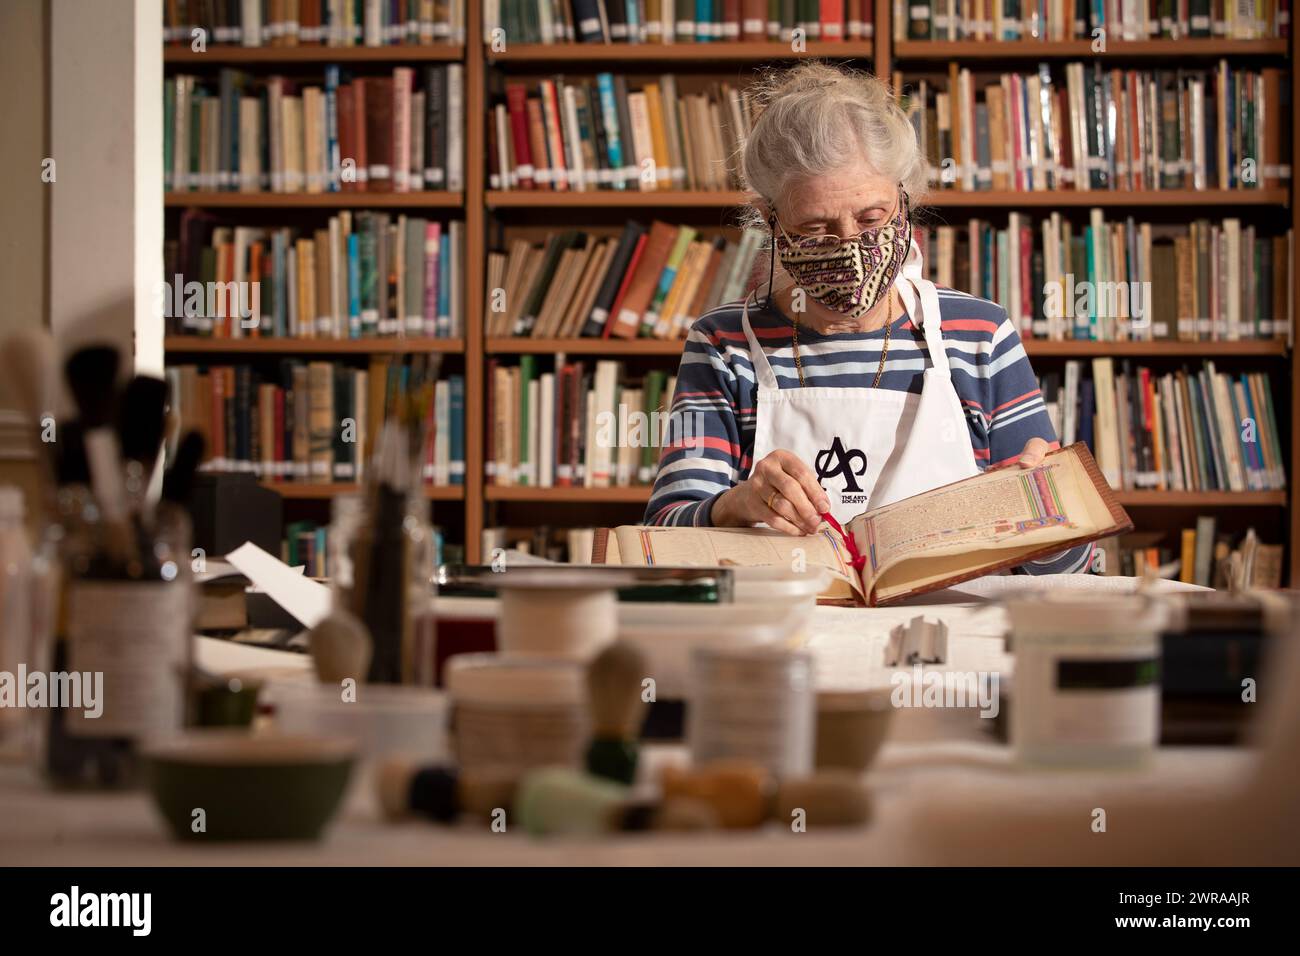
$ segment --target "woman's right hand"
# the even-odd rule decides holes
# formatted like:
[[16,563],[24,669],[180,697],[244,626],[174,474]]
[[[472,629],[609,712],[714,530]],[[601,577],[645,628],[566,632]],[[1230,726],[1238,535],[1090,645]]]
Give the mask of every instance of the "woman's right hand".
[[761,521],[775,529],[791,535],[815,534],[821,523],[821,514],[830,510],[830,502],[810,468],[792,452],[779,449],[767,455],[754,466],[749,477],[720,495],[711,508],[711,521],[714,526],[751,526]]

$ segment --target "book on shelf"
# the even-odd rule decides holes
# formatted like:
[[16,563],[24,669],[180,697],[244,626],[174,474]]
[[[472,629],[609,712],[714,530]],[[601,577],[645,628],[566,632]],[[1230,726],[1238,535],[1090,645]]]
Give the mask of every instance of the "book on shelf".
[[463,375],[438,376],[438,363],[417,355],[408,364],[374,356],[366,368],[354,368],[338,362],[283,359],[270,374],[248,365],[172,365],[165,371],[183,431],[194,429],[204,435],[208,457],[203,466],[204,470],[249,472],[267,482],[360,483],[368,466],[372,443],[386,417],[414,412],[427,419],[433,432],[423,467],[424,483],[432,485],[464,485],[465,442],[464,423],[465,393]]
[[228,338],[267,338],[356,339],[374,337],[454,338],[464,334],[465,229],[462,220],[442,222],[412,215],[365,211],[337,213],[321,228],[233,226],[205,211],[188,209],[181,216],[178,236],[164,242],[165,302],[159,303],[170,334]]
[[[592,527],[555,528],[545,524],[532,524],[526,529],[511,529],[504,526],[491,526],[483,528],[481,534],[481,552],[487,561],[493,555],[508,551],[537,557],[551,562],[575,564],[590,564],[596,529]],[[511,557],[506,555],[505,560],[509,566]]]
[[1242,69],[1221,60],[1213,68],[1106,69],[1097,61],[1039,65],[1034,72],[979,73],[951,64],[947,77],[923,76],[910,80],[895,72],[894,87],[920,141],[932,184],[941,189],[1036,191],[1084,190],[1263,189],[1288,186],[1291,176],[1289,77],[1281,68]]
[[[291,567],[303,567],[303,574],[311,578],[328,579],[333,575],[330,560],[330,526],[309,520],[301,520],[285,524],[280,557],[283,562]],[[435,567],[448,563],[463,563],[463,547],[447,542],[445,529],[439,525],[432,525],[433,562]]]
[[196,40],[196,31],[203,31],[205,45],[222,44],[249,47],[286,47],[320,45],[339,47],[465,43],[465,0],[164,0],[164,43],[189,46]]
[[999,302],[1025,338],[1113,341],[1134,340],[1230,341],[1271,338],[1291,339],[1293,326],[1294,238],[1292,231],[1270,235],[1265,228],[1236,217],[1172,224],[1108,219],[1100,208],[1093,208],[1082,223],[1059,211],[1037,217],[1011,211],[1005,228],[975,217],[963,225],[917,226],[914,234],[923,252],[923,273],[935,283]]
[[1201,38],[1230,39],[1289,38],[1290,0],[1262,0],[1243,4],[1238,0],[1188,0],[1179,4],[1154,0],[1099,0],[1062,0],[1058,4],[1025,0],[893,0],[893,34],[895,41],[1042,41],[1093,40],[1099,36],[1118,41]]
[[1205,360],[1199,370],[1160,371],[1101,356],[1088,364],[1075,360],[1067,361],[1062,373],[1049,373],[1041,377],[1044,405],[1064,445],[1080,440],[1093,449],[1100,468],[1115,488],[1129,490],[1188,491],[1277,491],[1287,487],[1286,464],[1269,374],[1265,372],[1219,373],[1213,360]]
[[486,420],[488,429],[485,472],[487,484],[500,486],[569,487],[605,488],[652,484],[657,473],[660,452],[666,436],[670,435],[668,410],[677,378],[661,370],[648,370],[638,382],[628,379],[620,362],[610,360],[561,362],[553,371],[540,371],[535,356],[525,355],[510,367],[493,358],[487,364]]
[[1195,526],[1180,529],[1139,531],[1098,542],[1098,548],[1105,556],[1100,563],[1100,573],[1141,578],[1148,574],[1199,586],[1228,589],[1235,564],[1240,565],[1245,585],[1252,588],[1275,589],[1281,587],[1284,545],[1262,542],[1253,528],[1238,536],[1218,531],[1216,519],[1211,515],[1198,516]]
[[815,536],[790,536],[767,528],[689,528],[628,526],[598,531],[593,560],[598,563],[710,566],[725,564],[793,566],[797,556],[832,573],[832,584],[818,600],[884,606],[1132,529],[1132,524],[1084,445],[1078,444],[1051,452],[1033,469],[999,468],[861,514],[842,528],[827,521]]
[[799,28],[805,40],[832,42],[868,39],[874,35],[874,0],[729,0],[725,2],[701,3],[696,0],[576,0],[569,2],[547,2],[543,0],[484,0],[485,43],[491,44],[495,30],[510,43],[631,43],[711,43],[733,41],[790,41]]
[[684,339],[695,319],[715,306],[740,298],[747,289],[762,240],[760,231],[746,228],[734,242],[722,236],[706,237],[690,226],[654,221],[647,225],[629,219],[618,236],[601,236],[574,229],[548,235],[538,246],[522,238],[511,241],[507,250],[488,252],[484,323],[489,337],[575,338],[580,337]]
[[461,191],[464,187],[464,67],[459,63],[394,68],[390,75],[349,75],[336,66],[326,66],[319,81],[273,75],[266,78],[231,68],[222,68],[215,78],[176,73],[164,80],[164,188],[170,192],[209,191],[299,193]]
[[679,76],[668,72],[633,89],[627,76],[600,71],[594,78],[554,76],[533,82],[507,81],[503,95],[492,98],[487,126],[488,185],[490,189],[573,191],[616,190],[724,190],[741,188],[738,174],[729,158],[736,156],[752,125],[757,103],[742,89],[721,80],[704,83],[701,90],[679,89]]

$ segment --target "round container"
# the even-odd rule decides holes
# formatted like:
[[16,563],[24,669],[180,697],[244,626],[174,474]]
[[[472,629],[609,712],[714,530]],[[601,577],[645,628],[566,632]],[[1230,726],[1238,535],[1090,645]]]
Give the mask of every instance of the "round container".
[[449,758],[447,726],[449,705],[447,695],[442,691],[403,685],[357,684],[354,699],[346,699],[340,685],[305,681],[273,681],[265,690],[265,698],[274,705],[276,727],[283,732],[299,734],[325,734],[353,739],[357,743],[359,756],[366,760],[399,755],[420,762],[446,762]]
[[617,591],[612,588],[586,588],[521,585],[503,581],[499,589],[501,611],[497,626],[497,647],[502,654],[534,658],[565,658],[578,661],[588,661],[615,639],[618,629]]
[[792,646],[805,626],[809,616],[799,607],[774,608],[772,604],[731,604],[703,605],[624,604],[619,607],[619,639],[635,645],[647,658],[647,676],[655,679],[656,699],[685,699],[689,685],[693,651],[697,648],[743,648],[767,645]]
[[265,735],[223,729],[191,730],[166,742],[144,746],[143,755],[148,783],[154,802],[178,839],[190,841],[317,839],[340,807],[352,768],[354,743],[333,737]]
[[696,648],[692,656],[692,674],[687,721],[687,737],[693,762],[700,764],[717,759],[740,758],[752,760],[777,778],[810,773],[813,767],[815,724],[812,655],[768,645],[744,648]]
[[522,772],[535,767],[554,765],[581,768],[588,741],[587,697],[584,665],[573,661],[510,658],[492,654],[456,655],[447,661],[446,678],[454,709],[453,719],[456,756],[462,769],[486,769]]
[[799,608],[810,616],[815,608],[818,595],[826,589],[832,579],[829,570],[816,566],[808,566],[804,572],[798,572],[777,566],[762,566],[758,567],[736,567],[731,569],[733,573],[733,591],[735,603],[779,604],[787,608]]
[[1164,604],[1141,595],[1047,593],[1006,602],[1015,654],[1009,736],[1018,760],[1027,764],[1086,767],[1135,765],[1151,758],[1160,736],[1160,631],[1167,611]]
[[869,767],[886,739],[894,709],[891,705],[891,691],[888,687],[850,690],[819,690],[816,697],[817,702],[815,763],[818,769],[839,768],[861,772]]

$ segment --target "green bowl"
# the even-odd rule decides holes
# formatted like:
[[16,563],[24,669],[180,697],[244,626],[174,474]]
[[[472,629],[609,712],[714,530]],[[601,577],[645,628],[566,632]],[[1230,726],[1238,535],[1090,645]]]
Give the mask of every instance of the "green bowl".
[[195,842],[245,840],[316,840],[339,808],[355,757],[355,743],[343,738],[251,734],[227,729],[195,730],[144,749],[143,754],[149,788],[156,804],[178,839]]

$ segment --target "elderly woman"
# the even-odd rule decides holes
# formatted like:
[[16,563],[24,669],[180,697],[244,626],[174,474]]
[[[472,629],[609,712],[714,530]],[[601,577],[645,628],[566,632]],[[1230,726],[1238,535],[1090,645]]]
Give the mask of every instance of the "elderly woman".
[[[937,288],[922,277],[920,248],[912,239],[910,215],[925,188],[925,167],[913,130],[883,83],[869,75],[811,62],[768,77],[759,93],[763,108],[742,151],[742,174],[752,196],[754,216],[771,234],[767,281],[742,301],[723,305],[699,317],[686,342],[672,408],[672,432],[644,520],[660,525],[749,526],[761,523],[790,534],[814,533],[826,511],[843,523],[859,513],[1008,463],[1032,468],[1058,443],[1030,364],[1015,328],[1001,306],[957,291]],[[1087,570],[1093,549],[1086,545],[1024,567],[1030,574]]]

